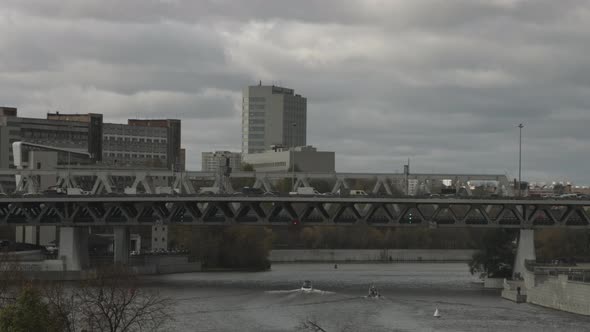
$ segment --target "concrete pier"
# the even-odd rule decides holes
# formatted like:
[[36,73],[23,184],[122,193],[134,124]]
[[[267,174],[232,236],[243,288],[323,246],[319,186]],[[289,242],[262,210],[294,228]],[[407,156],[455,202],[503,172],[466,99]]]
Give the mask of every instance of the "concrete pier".
[[115,263],[127,265],[129,262],[129,256],[130,232],[128,226],[114,226],[114,261]]
[[521,229],[519,234],[518,245],[514,263],[513,277],[523,276],[526,269],[525,264],[525,260],[536,260],[535,248],[534,243],[534,230],[530,229]]
[[88,240],[88,227],[60,227],[59,258],[62,259],[65,265],[65,270],[70,271],[77,271],[85,269],[89,267]]

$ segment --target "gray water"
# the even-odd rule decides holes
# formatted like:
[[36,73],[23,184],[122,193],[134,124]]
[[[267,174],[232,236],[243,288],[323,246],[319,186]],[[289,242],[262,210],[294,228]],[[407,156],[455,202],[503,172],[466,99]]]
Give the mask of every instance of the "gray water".
[[[590,331],[590,317],[572,314],[528,304],[517,304],[500,298],[499,291],[484,290],[477,278],[469,275],[466,264],[421,264],[401,263],[397,264],[339,264],[336,270],[332,264],[274,264],[271,271],[254,273],[225,272],[166,275],[146,278],[147,287],[158,288],[163,295],[174,299],[178,302],[173,310],[175,319],[166,330],[172,331],[297,331],[303,321],[312,320],[328,331]],[[365,298],[368,288],[373,282],[384,297],[380,299]],[[314,291],[307,294],[298,290],[305,279],[313,281]],[[432,316],[437,307],[443,316],[437,319]]]

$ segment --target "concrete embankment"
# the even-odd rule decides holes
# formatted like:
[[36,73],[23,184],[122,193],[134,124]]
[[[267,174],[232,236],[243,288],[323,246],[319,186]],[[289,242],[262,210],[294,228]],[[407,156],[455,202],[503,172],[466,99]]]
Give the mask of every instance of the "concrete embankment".
[[[568,280],[568,275],[562,274],[555,276],[539,276],[533,274],[533,281],[525,280],[527,287],[527,302],[551,308],[584,315],[590,315],[590,283],[586,283]],[[530,282],[534,283],[533,287],[529,288]]]
[[468,262],[477,250],[460,249],[442,250],[416,249],[395,249],[373,250],[366,250],[340,249],[336,250],[326,249],[294,249],[292,250],[272,250],[269,259],[274,263],[315,262]]
[[[526,302],[558,310],[585,315],[590,315],[590,283],[588,282],[569,280],[566,270],[563,274],[551,275],[544,273],[526,271],[523,275],[525,280],[517,281],[506,281],[502,296],[506,299],[518,302]],[[520,295],[517,295],[516,287],[520,287]]]
[[[19,269],[25,278],[29,279],[50,280],[80,280],[93,278],[96,273],[96,268],[90,268],[79,271],[70,271],[66,269],[66,264],[62,259],[44,260],[42,256],[27,255],[28,260],[22,259],[13,261],[18,264]],[[197,272],[202,270],[201,262],[193,262],[189,260],[188,256],[180,255],[155,255],[151,256],[134,256],[130,257],[128,268],[133,272],[140,275],[166,274],[175,273]],[[93,258],[91,260],[95,266],[104,266],[112,264],[113,258],[109,257]],[[17,258],[25,257],[23,254]]]

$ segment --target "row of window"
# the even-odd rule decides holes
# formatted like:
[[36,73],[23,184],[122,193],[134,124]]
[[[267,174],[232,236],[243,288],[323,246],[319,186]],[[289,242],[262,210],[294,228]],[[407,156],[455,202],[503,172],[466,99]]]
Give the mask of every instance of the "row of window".
[[120,153],[116,153],[110,152],[108,153],[103,153],[103,157],[109,157],[130,158],[151,159],[166,159],[166,155],[161,155],[141,154]]
[[280,162],[262,163],[257,163],[252,165],[256,168],[261,167],[259,168],[268,167],[279,167],[286,166],[286,162],[282,161],[284,162]]
[[110,136],[105,136],[104,141],[128,142],[151,143],[166,143],[167,139],[158,139],[144,138],[130,137]]
[[61,139],[76,140],[83,140],[87,139],[87,134],[83,133],[76,132],[62,131],[38,130],[23,130],[22,134],[24,138],[49,138],[58,139],[63,138]]
[[243,100],[245,102],[265,102],[266,100],[266,98],[264,97],[249,97],[251,98],[244,97]]

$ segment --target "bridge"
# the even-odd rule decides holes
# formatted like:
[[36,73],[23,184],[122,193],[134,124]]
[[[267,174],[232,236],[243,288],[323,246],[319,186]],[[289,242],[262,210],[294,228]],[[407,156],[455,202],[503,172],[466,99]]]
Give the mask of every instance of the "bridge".
[[158,187],[168,187],[178,192],[193,194],[198,192],[199,187],[220,187],[222,183],[229,193],[235,191],[231,184],[245,183],[255,188],[261,188],[267,191],[276,191],[277,183],[282,180],[295,178],[295,189],[301,186],[310,186],[322,182],[330,187],[329,192],[336,193],[342,189],[355,189],[354,184],[360,181],[369,186],[368,192],[376,194],[380,193],[391,195],[397,192],[407,192],[409,181],[413,181],[415,185],[425,192],[431,192],[434,185],[445,180],[451,181],[454,188],[458,190],[462,188],[471,196],[469,181],[492,181],[496,183],[496,194],[500,196],[511,196],[510,183],[505,175],[483,174],[414,174],[406,175],[402,173],[320,173],[298,172],[294,173],[284,172],[232,172],[226,180],[215,172],[176,172],[165,170],[87,169],[69,169],[36,170],[24,169],[0,169],[0,193],[20,192],[37,193],[49,186],[55,186],[63,188],[80,188],[92,195],[100,195],[115,192],[123,192],[124,188],[130,188],[132,192],[143,192],[147,194],[155,194]]
[[59,254],[68,270],[80,270],[88,265],[88,226],[105,225],[112,226],[114,230],[115,251],[114,256],[115,262],[126,264],[129,258],[129,225],[173,224],[202,225],[257,225],[261,226],[282,225],[367,225],[387,227],[474,227],[519,228],[520,233],[514,273],[523,272],[525,259],[534,259],[534,229],[551,227],[590,229],[590,200],[475,199],[431,199],[386,197],[294,196],[247,196],[231,195],[201,196],[197,195],[93,196],[53,196],[31,195],[16,197],[0,196],[0,225],[59,225],[60,237]]
[[[336,173],[274,173],[234,172],[229,177],[213,172],[176,172],[161,170],[77,169],[44,170],[6,169],[0,170],[0,225],[59,225],[59,251],[67,270],[80,270],[88,265],[87,243],[89,226],[102,225],[113,227],[115,245],[114,262],[127,263],[129,251],[129,225],[172,224],[201,225],[369,225],[383,227],[480,227],[521,229],[517,261],[534,258],[533,229],[549,227],[589,228],[590,201],[572,200],[536,200],[508,199],[512,192],[506,175],[466,174]],[[395,197],[396,194],[409,192],[410,179],[423,192],[431,192],[434,186],[446,180],[458,191],[462,190],[471,196],[470,181],[495,182],[495,194],[502,199],[456,199]],[[295,187],[322,185],[329,186],[328,195],[314,196],[242,196],[233,194],[233,186],[249,186],[275,192],[277,185],[295,177]],[[46,196],[40,193],[51,185],[63,188],[77,188],[89,192],[84,196]],[[358,189],[360,182],[373,195],[368,197],[342,197],[335,194],[344,189]],[[197,194],[201,187],[225,187],[228,195],[202,196]],[[180,195],[159,195],[157,190],[163,186]],[[123,195],[127,188],[129,193],[142,193],[142,195]]]
[[257,225],[261,226],[284,225],[368,225],[386,227],[473,227],[518,228],[520,232],[514,273],[523,273],[525,259],[535,259],[534,242],[534,229],[552,227],[590,229],[590,200],[475,199],[435,199],[376,197],[302,196],[243,196],[233,195],[201,196],[197,195],[93,196],[53,196],[31,195],[15,197],[0,196],[0,225],[59,225],[60,237],[59,254],[68,270],[80,270],[88,265],[88,226],[103,225],[113,226],[115,246],[114,261],[125,264],[129,260],[129,225],[173,224],[202,225]]
[[300,224],[309,225],[353,225],[364,224],[387,227],[470,227],[523,228],[527,229],[557,227],[580,228],[590,228],[590,200],[495,199],[455,198],[416,198],[376,197],[304,196],[300,195],[282,196],[255,196],[225,195],[203,196],[198,195],[74,196],[53,196],[31,195],[22,197],[0,196],[0,225],[19,224],[74,226],[115,225],[150,225],[155,223],[199,225],[225,225],[246,224],[263,226]]

